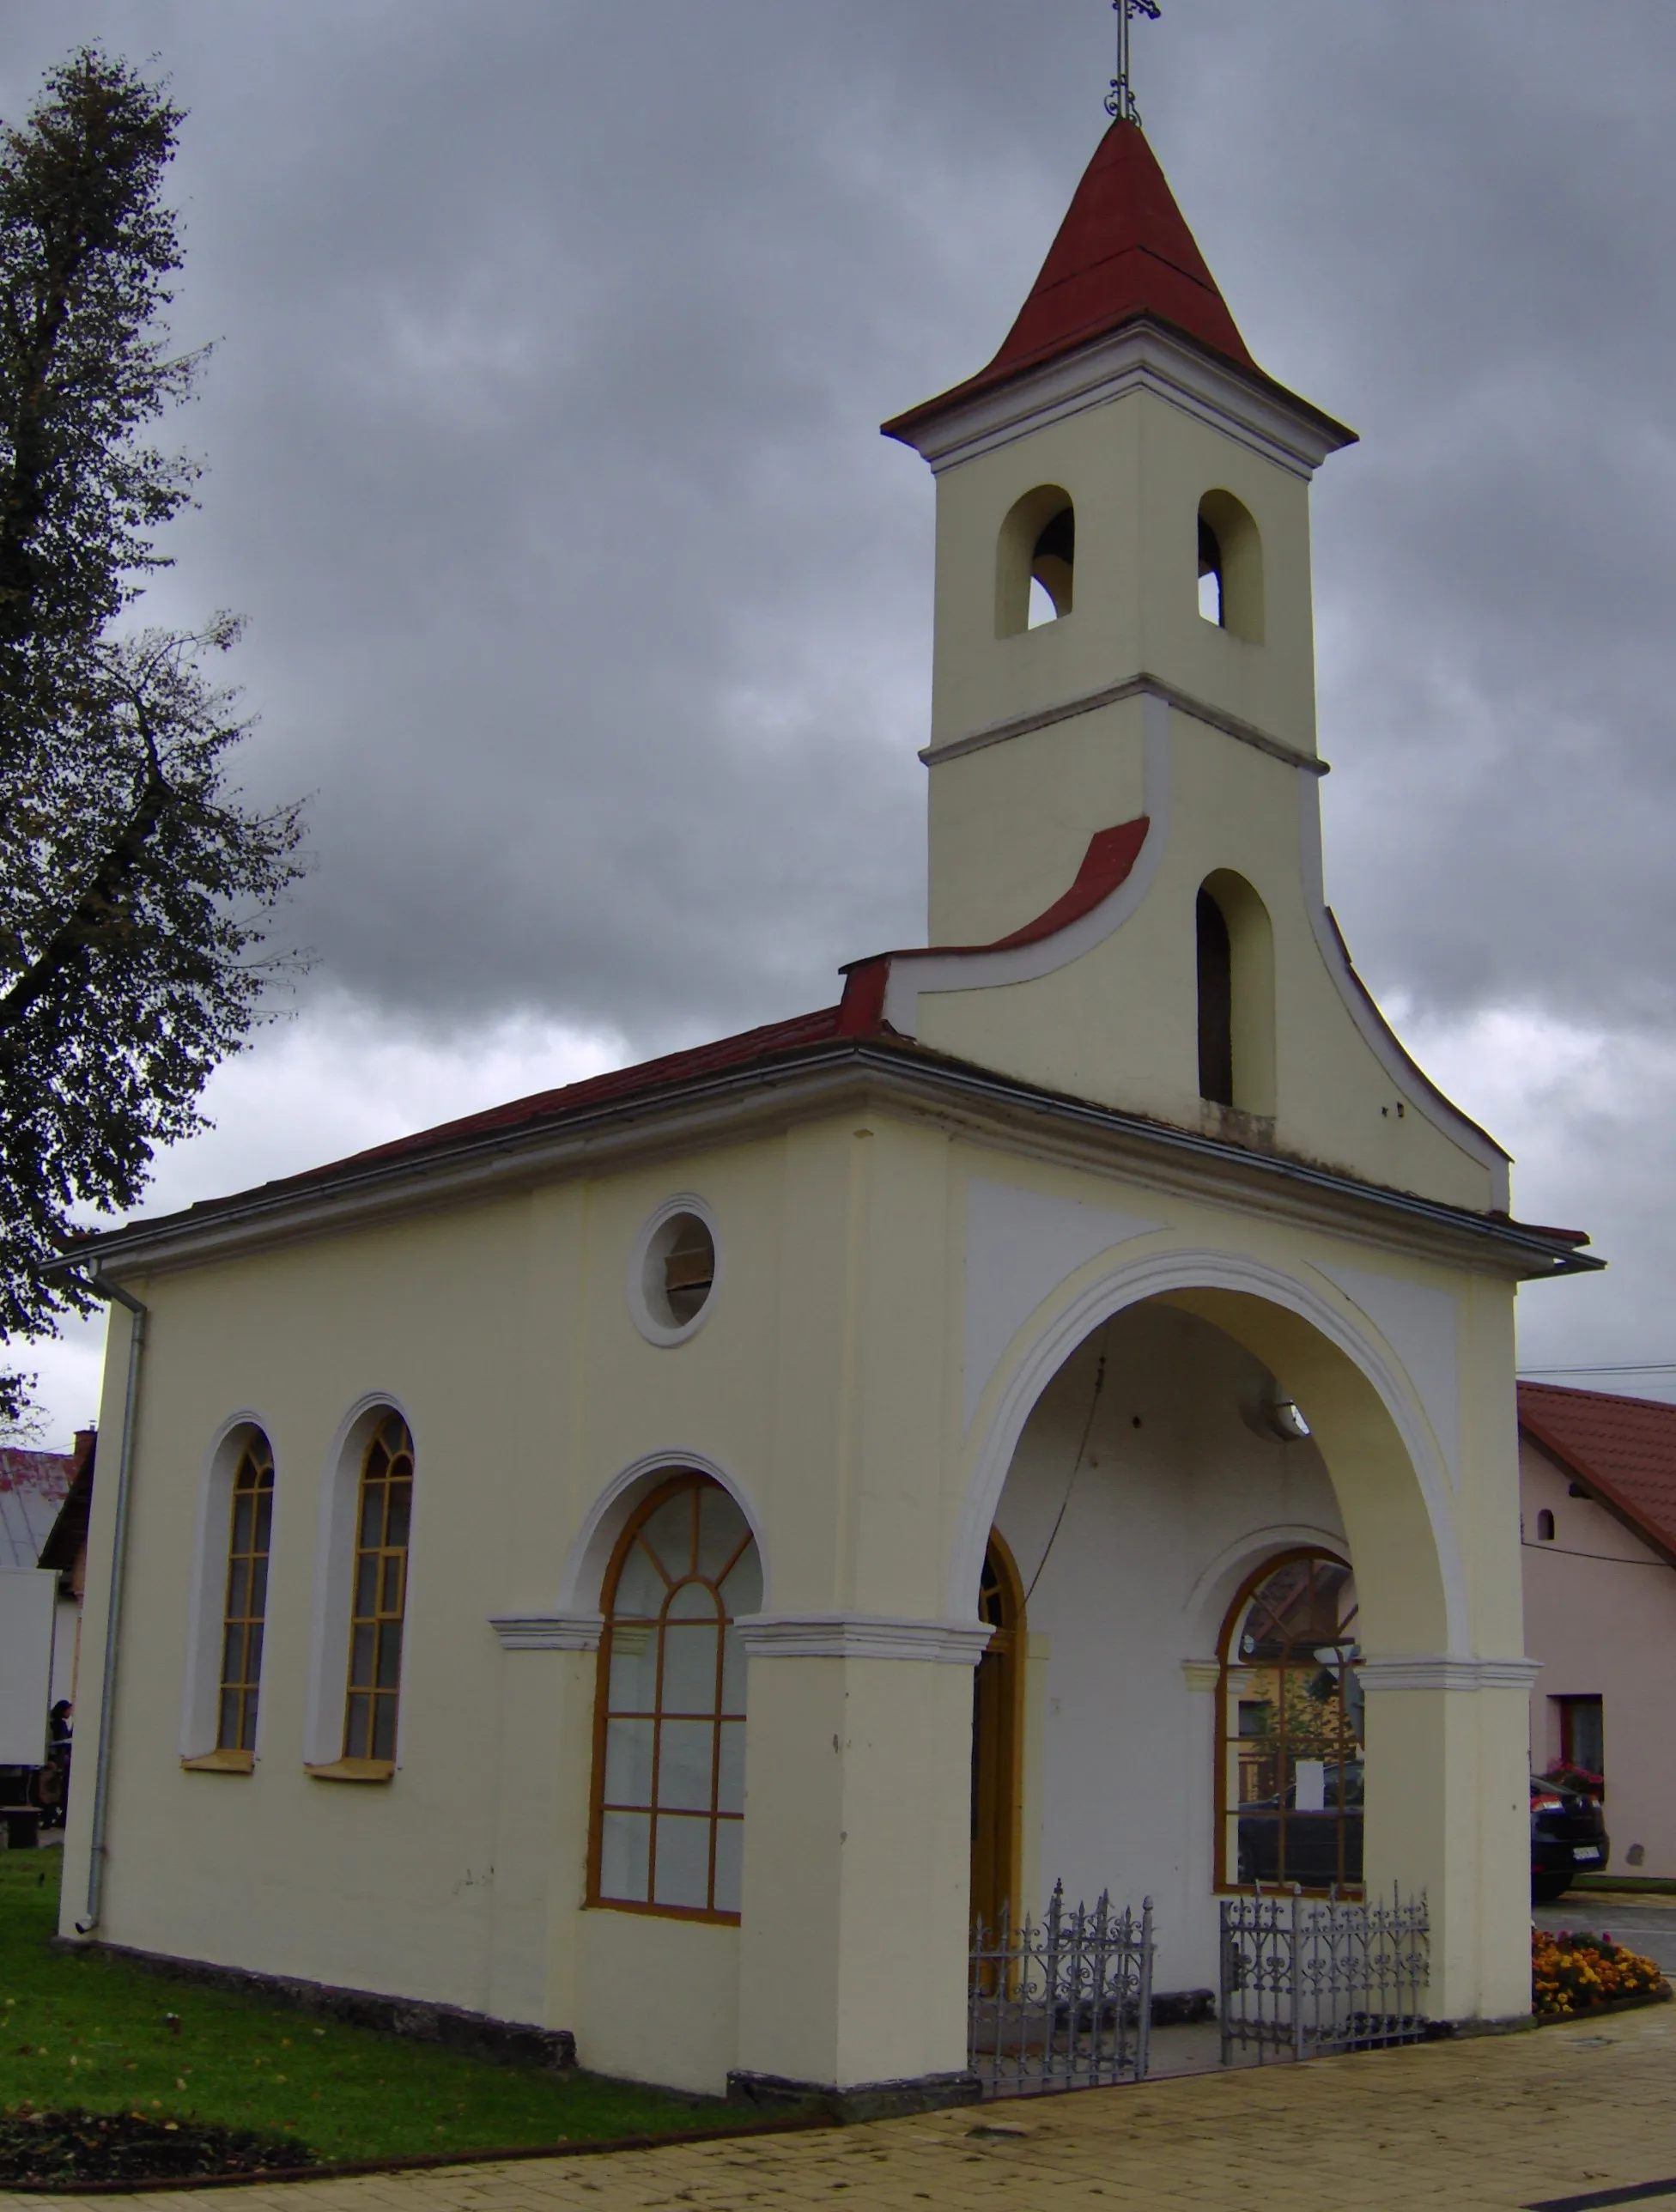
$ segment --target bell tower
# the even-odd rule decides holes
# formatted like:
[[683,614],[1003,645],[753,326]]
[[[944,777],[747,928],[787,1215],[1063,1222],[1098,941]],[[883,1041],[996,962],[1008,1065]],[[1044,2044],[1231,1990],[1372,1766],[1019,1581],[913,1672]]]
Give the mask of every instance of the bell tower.
[[981,942],[1023,923],[1071,880],[1092,830],[1144,811],[1137,701],[1146,688],[1302,760],[1315,759],[1308,493],[1314,469],[1354,434],[1265,375],[1252,359],[1139,125],[1120,115],[1097,148],[1025,304],[993,362],[973,378],[884,426],[927,459],[937,477],[938,525],[930,813],[932,942]]
[[1470,1206],[1505,1205],[1506,1155],[1437,1092],[1403,1051],[1357,977],[1322,895],[1308,494],[1315,470],[1355,434],[1265,374],[1254,360],[1172,195],[1120,77],[1113,114],[1022,310],[992,362],[973,377],[883,426],[931,464],[937,496],[932,716],[929,745],[929,946],[852,965],[850,1004],[874,1006],[895,1031],[975,1064],[1237,1146],[1284,1152]]

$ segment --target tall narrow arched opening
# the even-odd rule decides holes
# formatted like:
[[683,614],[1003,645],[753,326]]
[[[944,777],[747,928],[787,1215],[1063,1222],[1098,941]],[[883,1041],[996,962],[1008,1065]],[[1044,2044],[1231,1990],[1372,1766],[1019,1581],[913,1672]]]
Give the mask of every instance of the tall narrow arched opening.
[[991,1531],[978,1599],[980,1619],[994,1632],[975,1673],[972,1758],[970,1915],[974,1923],[991,1930],[1017,1917],[1023,1788],[1023,1720],[1025,1639],[1023,1589],[1011,1552],[999,1532]]
[[1248,881],[1231,871],[1219,869],[1205,878],[1197,895],[1195,912],[1199,1094],[1206,1101],[1260,1118],[1272,1118],[1276,1109],[1275,989],[1272,930],[1266,908]]
[[1063,487],[1049,485],[1036,488],[1013,504],[1003,525],[998,544],[996,586],[996,630],[999,637],[1016,635],[1070,614],[1074,604],[1076,529],[1073,501]]
[[1199,1096],[1208,1102],[1230,1107],[1234,1104],[1232,1025],[1232,964],[1230,935],[1221,904],[1207,887],[1199,888],[1195,907],[1198,1064]]
[[1199,504],[1197,532],[1199,613],[1204,619],[1248,642],[1261,643],[1265,634],[1266,611],[1262,545],[1256,523],[1247,507],[1230,493],[1219,489],[1207,492]]

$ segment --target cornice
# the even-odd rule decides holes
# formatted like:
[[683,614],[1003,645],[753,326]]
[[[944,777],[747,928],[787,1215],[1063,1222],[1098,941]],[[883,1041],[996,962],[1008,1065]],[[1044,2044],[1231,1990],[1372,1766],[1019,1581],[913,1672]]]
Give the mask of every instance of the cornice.
[[325,1187],[254,1193],[196,1213],[140,1223],[82,1243],[58,1263],[131,1278],[380,1223],[424,1208],[490,1201],[567,1173],[598,1172],[671,1152],[730,1141],[855,1109],[909,1111],[971,1140],[1121,1177],[1146,1188],[1217,1198],[1250,1214],[1306,1222],[1331,1234],[1436,1259],[1442,1251],[1520,1279],[1599,1270],[1604,1262],[1555,1245],[1520,1225],[1099,1105],[1037,1090],[1023,1082],[884,1038],[832,1040],[786,1062],[702,1079],[644,1099],[605,1103],[556,1127],[477,1138],[448,1153],[381,1162]]
[[603,1617],[596,1613],[554,1613],[491,1617],[489,1624],[495,1631],[504,1650],[593,1651],[598,1648],[603,1633]]
[[1331,772],[1329,763],[1282,740],[1150,673],[1142,673],[1060,703],[929,745],[917,755],[925,766],[932,767],[1139,696],[1157,697],[1175,709],[1285,764],[1319,778]]
[[845,1613],[744,1615],[735,1623],[746,1651],[753,1658],[782,1659],[804,1658],[872,1659],[975,1666],[992,1639],[993,1630],[984,1623]]
[[1305,482],[1329,453],[1355,441],[1355,434],[1278,385],[1249,377],[1155,322],[1139,319],[1099,339],[947,407],[908,430],[892,431],[921,453],[936,473],[1005,446],[1055,422],[1143,390],[1223,433]]
[[1481,1690],[1509,1688],[1527,1693],[1540,1671],[1542,1662],[1527,1658],[1479,1658],[1459,1655],[1416,1656],[1365,1658],[1357,1662],[1356,1674],[1365,1692],[1438,1691],[1475,1692]]

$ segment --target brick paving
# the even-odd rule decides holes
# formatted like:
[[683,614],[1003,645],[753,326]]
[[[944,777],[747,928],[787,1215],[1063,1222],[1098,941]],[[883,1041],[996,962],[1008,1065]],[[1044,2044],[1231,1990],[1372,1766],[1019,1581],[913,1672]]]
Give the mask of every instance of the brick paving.
[[[1292,2212],[1455,2212],[1455,2208],[1513,2208],[1669,2180],[1676,2212],[1676,2005],[1509,2036],[1321,2060],[951,2112],[859,2126],[653,2150],[290,2185],[149,2194],[124,2200],[137,2212],[801,2212],[844,2204],[884,2212],[1172,2212],[1255,2205]],[[18,2195],[8,2212],[64,2212],[68,2204],[108,2212],[110,2199]]]

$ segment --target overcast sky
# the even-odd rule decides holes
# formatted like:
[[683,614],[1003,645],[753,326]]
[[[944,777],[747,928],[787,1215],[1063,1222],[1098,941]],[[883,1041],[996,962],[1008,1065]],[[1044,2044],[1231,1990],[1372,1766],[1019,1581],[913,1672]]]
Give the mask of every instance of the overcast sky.
[[[262,722],[244,771],[258,795],[311,794],[314,866],[286,925],[316,958],[288,1019],[216,1082],[216,1132],[159,1163],[158,1207],[258,1182],[504,1097],[833,999],[841,959],[923,936],[923,744],[928,711],[932,487],[925,465],[876,424],[981,366],[1017,311],[1102,125],[1112,19],[1094,0],[0,0],[0,115],[20,116],[46,67],[85,36],[167,71],[190,114],[174,177],[189,256],[173,317],[179,339],[218,349],[179,434],[210,471],[150,611],[173,620],[230,605],[251,618],[239,672]],[[1676,11],[1667,0],[1169,0],[1134,36],[1147,129],[1254,356],[1363,437],[1317,480],[1315,544],[1330,895],[1365,975],[1432,1073],[1516,1153],[1515,1210],[1592,1231],[1612,1272],[1521,1299],[1527,1364],[1676,1360],[1667,1260],[1676,1212],[1667,1161],[1676,1111],[1676,653],[1670,614],[1676,410]],[[58,1439],[94,1407],[99,1342],[85,1330],[39,1358]]]

